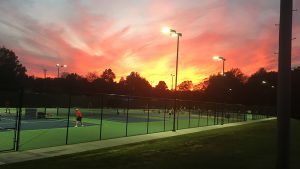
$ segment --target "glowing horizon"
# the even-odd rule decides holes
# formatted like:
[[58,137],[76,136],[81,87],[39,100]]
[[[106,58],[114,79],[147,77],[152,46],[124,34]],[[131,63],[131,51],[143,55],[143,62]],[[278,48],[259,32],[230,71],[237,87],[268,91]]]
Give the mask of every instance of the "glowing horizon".
[[[172,79],[170,74],[175,74],[176,48],[176,39],[162,34],[162,26],[168,26],[185,35],[180,38],[178,84],[186,80],[191,80],[195,85],[210,75],[220,73],[222,69],[222,65],[211,58],[216,55],[226,58],[225,72],[232,68],[240,68],[245,75],[250,75],[262,67],[268,70],[277,70],[277,55],[273,55],[278,49],[278,29],[275,25],[279,20],[279,10],[280,0],[266,0],[241,0],[237,1],[229,0],[192,0],[188,3],[180,0],[148,0],[132,1],[128,0],[120,1],[101,0],[97,1],[87,0],[70,1],[66,0],[35,0],[29,1],[12,0],[8,1],[0,1],[0,44],[14,51],[22,63],[27,69],[27,74],[39,77],[44,77],[43,69],[47,69],[47,77],[57,77],[57,69],[56,64],[67,65],[61,72],[76,73],[84,77],[88,72],[96,72],[100,74],[106,69],[111,68],[117,76],[116,81],[128,75],[133,71],[138,72],[154,86],[161,80],[165,81],[170,89]],[[296,38],[293,42],[293,66],[300,66],[300,38]],[[299,12],[294,14],[293,36],[298,37],[300,32]],[[300,8],[300,1],[294,1],[294,8]]]

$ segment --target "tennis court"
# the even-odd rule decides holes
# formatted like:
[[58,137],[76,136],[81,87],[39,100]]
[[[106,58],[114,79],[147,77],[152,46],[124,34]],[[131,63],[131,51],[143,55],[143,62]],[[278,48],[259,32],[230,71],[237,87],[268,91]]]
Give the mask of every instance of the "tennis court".
[[[173,130],[174,122],[176,130],[195,127],[214,125],[266,118],[266,115],[249,113],[245,107],[238,105],[233,105],[227,106],[224,110],[224,105],[214,104],[204,104],[197,102],[177,100],[178,107],[176,110],[175,123],[174,121],[173,106],[174,100],[109,95],[93,96],[72,96],[72,98],[65,96],[34,95],[24,96],[24,104],[22,108],[12,107],[4,107],[0,108],[0,151],[15,149],[17,143],[19,150],[26,150],[47,147],[85,142],[144,134],[159,132],[169,131]],[[79,108],[83,115],[83,127],[75,127],[75,118],[74,109]],[[21,109],[21,113],[17,112]]]

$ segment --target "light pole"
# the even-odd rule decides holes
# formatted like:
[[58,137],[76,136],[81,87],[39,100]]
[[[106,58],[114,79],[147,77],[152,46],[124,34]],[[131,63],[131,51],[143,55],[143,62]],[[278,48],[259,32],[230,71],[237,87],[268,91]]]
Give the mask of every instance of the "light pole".
[[[220,61],[222,61],[222,76],[225,77],[225,63],[226,59],[224,57],[218,56],[213,56],[213,60]],[[221,123],[223,126],[224,120],[224,109],[222,112],[222,119]],[[226,91],[224,91],[225,97],[226,97]],[[226,98],[225,98],[224,103],[226,102]],[[231,88],[230,92],[232,90]]]
[[273,103],[272,100],[272,99],[269,101],[268,97],[269,98],[273,98],[273,96],[275,96],[273,92],[275,92],[274,89],[276,88],[275,85],[274,86],[272,82],[265,81],[267,80],[262,80],[261,85],[262,83],[264,93],[263,91],[263,93],[264,97],[263,95],[264,98],[263,99],[265,103],[265,105],[268,105]]
[[176,106],[177,93],[176,95],[177,87],[178,71],[178,62],[179,46],[179,38],[182,37],[182,33],[180,33],[173,29],[167,28],[169,27],[164,27],[162,30],[163,33],[167,33],[171,35],[173,37],[177,37],[177,44],[176,61],[176,67],[175,80],[174,97],[174,114],[173,119],[174,117],[173,121],[174,119],[173,126],[173,131],[176,131],[175,126],[176,112],[176,108],[177,104]]
[[267,89],[268,90],[267,88],[268,82],[264,80],[263,79],[261,83],[263,87],[263,90],[262,95],[263,93],[262,98],[263,102],[262,100],[264,106],[268,105],[268,99],[267,101],[268,96],[267,98],[268,93]]
[[47,69],[44,68],[43,71],[45,80],[47,77]]
[[57,78],[61,77],[60,76],[60,68],[66,68],[67,66],[68,65],[64,65],[56,64],[57,70]]
[[172,79],[171,88],[171,92],[173,89],[173,77],[176,75],[170,74]]
[[222,75],[225,76],[224,71],[225,73],[225,63],[226,59],[223,57],[219,56],[215,56],[214,55],[213,60],[220,61],[222,61]]

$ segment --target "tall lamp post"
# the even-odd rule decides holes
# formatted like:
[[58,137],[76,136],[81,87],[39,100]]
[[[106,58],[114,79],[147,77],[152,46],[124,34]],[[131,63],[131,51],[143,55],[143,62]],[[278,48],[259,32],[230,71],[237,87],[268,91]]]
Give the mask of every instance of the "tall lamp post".
[[43,71],[45,80],[47,77],[47,69],[44,68]]
[[172,91],[173,89],[173,77],[176,75],[170,74],[172,79],[171,88]]
[[[215,56],[214,55],[213,60],[220,61],[222,61],[222,76],[225,77],[225,63],[226,59],[223,57],[219,56]],[[222,119],[221,123],[223,126],[224,122],[224,111],[222,111]],[[225,90],[225,94],[226,96],[226,92]],[[226,101],[225,99],[224,104]]]
[[225,76],[225,73],[224,75],[225,72],[224,73],[225,70],[225,63],[226,59],[223,57],[219,56],[215,56],[214,55],[213,60],[220,61],[222,61],[222,75]]
[[269,92],[275,92],[274,89],[276,88],[274,84],[273,86],[272,83],[265,80],[262,80],[261,85],[262,83],[263,87],[264,93],[263,91],[264,96],[263,100],[265,101],[265,105],[271,104],[272,102],[271,100],[269,103],[267,98],[270,98],[270,94],[272,94]]
[[61,77],[60,76],[60,68],[66,68],[67,66],[68,65],[64,65],[56,64],[57,70],[57,78]]
[[177,37],[177,44],[176,61],[176,67],[175,80],[174,97],[174,106],[173,127],[173,131],[176,131],[175,127],[176,111],[176,105],[177,107],[176,102],[177,93],[176,95],[177,88],[178,71],[178,62],[179,46],[179,38],[182,37],[182,33],[180,33],[173,29],[166,27],[165,26],[162,30],[163,33],[167,33],[171,35],[173,37]]

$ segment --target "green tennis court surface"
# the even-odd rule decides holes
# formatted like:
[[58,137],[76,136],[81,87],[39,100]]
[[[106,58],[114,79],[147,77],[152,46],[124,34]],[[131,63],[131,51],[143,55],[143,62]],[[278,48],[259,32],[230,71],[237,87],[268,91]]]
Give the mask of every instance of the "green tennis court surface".
[[[258,168],[263,169],[268,168],[276,168],[276,158],[277,154],[276,145],[277,136],[276,127],[276,120],[267,121],[231,127],[227,127],[214,130],[204,131],[173,137],[136,143],[128,145],[116,146],[108,148],[98,149],[94,147],[95,150],[72,154],[22,162],[11,164],[7,164],[0,166],[6,169],[21,168],[23,169],[40,168],[46,169],[55,167],[58,168],[87,168],[91,169],[95,168],[119,168],[126,169],[145,168],[149,169],[156,168],[172,169],[177,168],[207,168],[211,169],[220,168],[238,168],[249,169]],[[299,162],[300,152],[300,137],[299,133],[300,125],[300,121],[292,120],[291,123],[291,162],[290,160],[291,169],[298,169],[300,164]],[[45,154],[46,150],[43,151],[37,151],[22,153],[18,153],[19,157],[35,154]],[[62,147],[58,149],[48,149],[49,153],[58,153],[62,150],[68,151],[69,148]],[[13,152],[10,156],[14,156]]]
[[[43,117],[37,118],[29,118],[26,114],[26,108],[22,108],[22,113],[20,129],[20,139],[19,146],[20,150],[24,150],[63,145],[67,143],[70,144],[122,137],[167,131],[171,131],[173,128],[173,115],[171,110],[161,109],[118,109],[114,108],[94,109],[82,108],[80,109],[83,114],[83,122],[84,126],[80,127],[75,127],[75,117],[72,108],[70,112],[69,122],[68,117],[69,110],[66,108],[35,108],[35,111],[43,113]],[[224,123],[230,123],[248,120],[252,120],[253,118],[244,114],[228,113],[225,115],[221,115],[221,112],[214,112],[198,110],[178,110],[175,121],[176,129],[181,129],[195,127],[214,125]],[[1,110],[0,133],[0,150],[9,150],[14,148],[14,143],[16,132],[15,128],[17,123],[17,119],[15,115],[17,110],[16,108],[10,108],[10,113],[5,112],[3,107]]]

